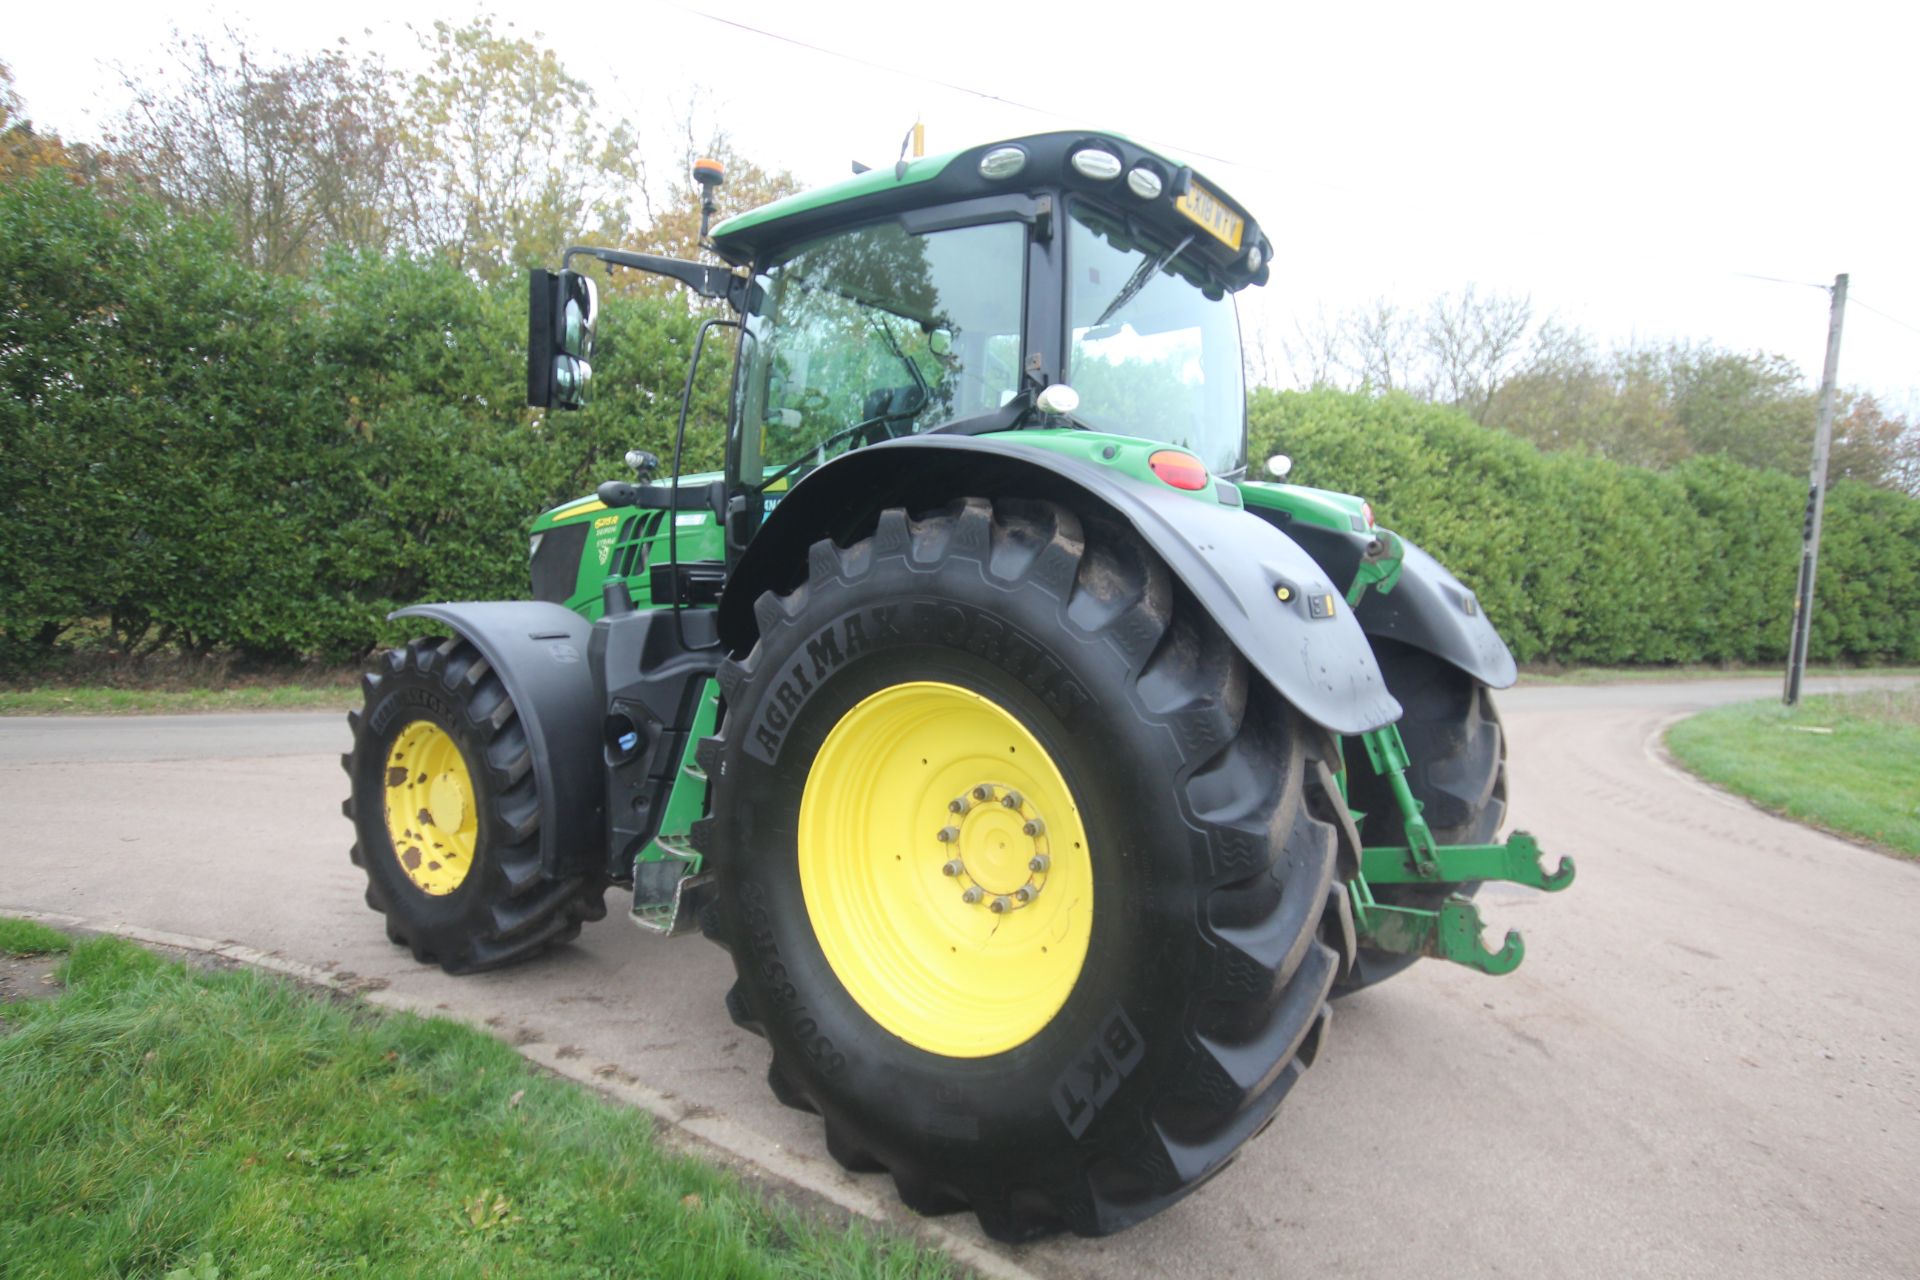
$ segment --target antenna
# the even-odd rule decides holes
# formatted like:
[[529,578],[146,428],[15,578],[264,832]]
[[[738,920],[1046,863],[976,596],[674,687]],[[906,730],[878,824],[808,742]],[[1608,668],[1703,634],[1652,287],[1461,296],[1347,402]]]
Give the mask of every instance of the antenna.
[[702,190],[701,217],[698,240],[704,247],[707,243],[710,224],[717,209],[715,193],[724,180],[724,167],[719,160],[703,156],[695,161],[692,171],[692,177]]

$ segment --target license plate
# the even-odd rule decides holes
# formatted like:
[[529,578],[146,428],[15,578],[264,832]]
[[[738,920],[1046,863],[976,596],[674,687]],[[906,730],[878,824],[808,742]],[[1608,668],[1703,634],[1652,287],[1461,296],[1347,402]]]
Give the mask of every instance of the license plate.
[[1225,206],[1221,200],[1195,182],[1190,182],[1188,192],[1176,199],[1176,208],[1216,238],[1237,251],[1241,246],[1245,221]]

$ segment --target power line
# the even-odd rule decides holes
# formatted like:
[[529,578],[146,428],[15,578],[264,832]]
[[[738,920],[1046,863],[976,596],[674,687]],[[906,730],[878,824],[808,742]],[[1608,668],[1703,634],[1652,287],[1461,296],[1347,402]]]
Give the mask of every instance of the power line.
[[1856,295],[1851,295],[1850,301],[1882,317],[1899,326],[1920,335],[1920,328],[1867,303]]
[[1727,273],[1733,276],[1761,281],[1818,289],[1823,292],[1830,292],[1833,286],[1829,285],[1736,271]]
[[[938,78],[914,70],[829,48],[712,13],[672,0],[658,0],[661,4],[687,14],[860,66],[931,84],[948,90],[1070,123],[1081,123],[1084,118]],[[1142,139],[1197,158],[1240,168],[1261,169],[1255,166],[1168,141]]]

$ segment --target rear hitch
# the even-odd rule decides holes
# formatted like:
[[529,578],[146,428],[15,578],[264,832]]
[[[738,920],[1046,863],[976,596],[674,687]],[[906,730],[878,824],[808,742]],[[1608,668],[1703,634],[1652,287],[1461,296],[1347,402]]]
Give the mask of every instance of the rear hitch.
[[1518,967],[1526,952],[1521,934],[1510,929],[1498,950],[1487,950],[1482,941],[1483,922],[1476,905],[1463,894],[1451,893],[1433,910],[1377,902],[1371,889],[1374,884],[1454,885],[1495,879],[1555,893],[1570,886],[1575,877],[1574,861],[1563,856],[1549,872],[1536,839],[1526,832],[1516,832],[1504,843],[1442,846],[1436,842],[1404,775],[1410,761],[1397,729],[1390,725],[1362,735],[1369,761],[1377,773],[1387,778],[1401,813],[1407,845],[1362,848],[1359,872],[1348,884],[1360,943],[1383,951],[1445,959],[1490,974],[1506,974]]

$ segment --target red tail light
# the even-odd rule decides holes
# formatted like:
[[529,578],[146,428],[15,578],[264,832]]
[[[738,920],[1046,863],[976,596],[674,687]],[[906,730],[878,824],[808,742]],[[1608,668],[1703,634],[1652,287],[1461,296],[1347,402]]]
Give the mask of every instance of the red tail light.
[[1185,453],[1172,450],[1160,450],[1149,457],[1149,467],[1157,477],[1171,486],[1185,490],[1195,491],[1203,489],[1208,483],[1208,474],[1203,464],[1197,459]]

